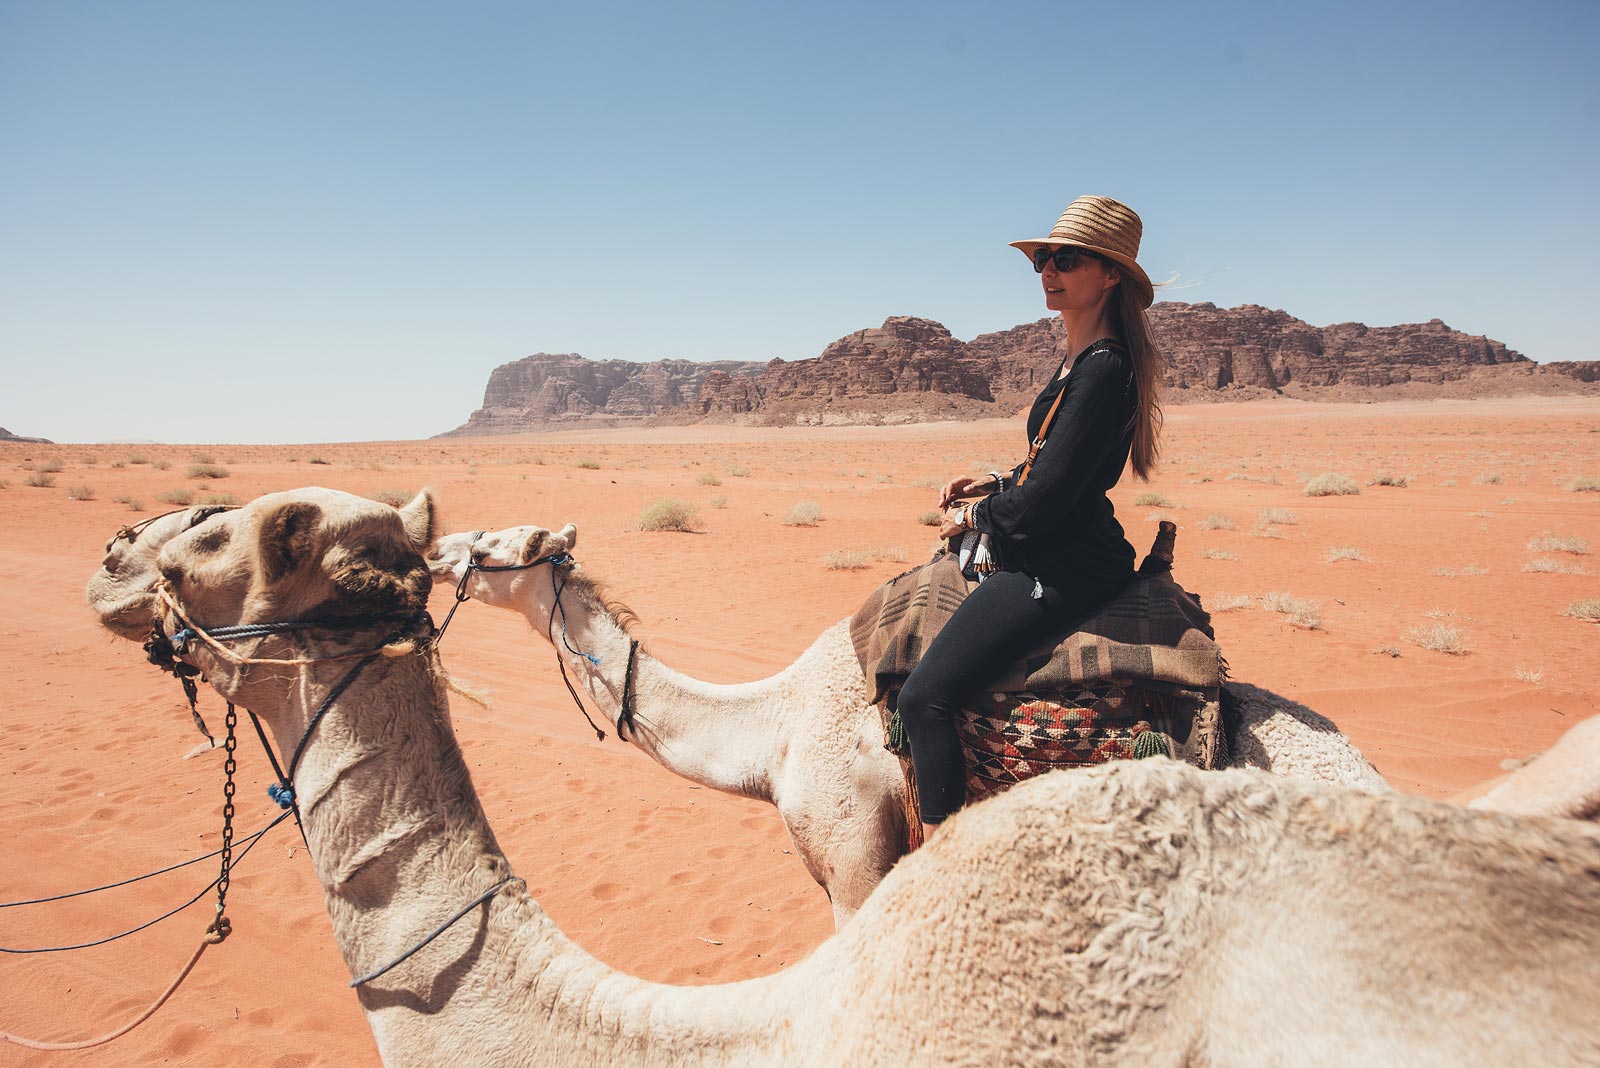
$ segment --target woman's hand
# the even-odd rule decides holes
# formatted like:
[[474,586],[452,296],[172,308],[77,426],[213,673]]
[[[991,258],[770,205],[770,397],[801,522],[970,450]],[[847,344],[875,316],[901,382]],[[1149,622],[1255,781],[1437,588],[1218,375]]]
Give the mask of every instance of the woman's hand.
[[948,539],[956,536],[968,529],[964,521],[966,514],[966,506],[955,505],[945,508],[938,536],[942,539]]
[[994,480],[989,474],[978,477],[958,476],[947,483],[941,490],[940,507],[945,508],[954,501],[982,495],[992,490]]

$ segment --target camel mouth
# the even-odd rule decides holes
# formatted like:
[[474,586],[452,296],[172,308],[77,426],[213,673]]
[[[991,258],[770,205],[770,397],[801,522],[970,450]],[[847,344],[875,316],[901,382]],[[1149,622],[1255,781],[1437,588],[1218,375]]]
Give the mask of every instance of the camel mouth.
[[459,582],[465,575],[471,559],[471,549],[478,536],[478,532],[467,532],[441,536],[423,555],[426,566],[435,583]]
[[91,580],[87,592],[87,599],[101,626],[123,639],[140,642],[148,635],[156,615],[154,594],[151,589],[132,593],[120,593],[114,588],[112,579],[103,570]]

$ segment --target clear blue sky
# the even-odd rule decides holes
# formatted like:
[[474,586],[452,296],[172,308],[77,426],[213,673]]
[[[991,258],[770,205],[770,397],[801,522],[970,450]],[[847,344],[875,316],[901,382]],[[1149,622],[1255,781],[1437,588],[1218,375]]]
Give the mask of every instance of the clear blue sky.
[[833,339],[900,313],[936,318],[963,339],[1045,316],[1031,269],[1006,241],[1044,234],[1072,196],[1103,192],[1131,203],[1147,223],[1141,260],[1153,277],[1179,276],[1167,299],[1277,307],[1317,325],[1353,319],[1381,326],[1436,317],[1542,360],[1600,358],[1591,312],[1600,147],[1600,3],[1085,4],[803,3],[537,4],[0,2],[0,427],[64,441],[291,442],[421,437],[454,427],[478,406],[491,368],[539,350],[625,358],[811,358]]

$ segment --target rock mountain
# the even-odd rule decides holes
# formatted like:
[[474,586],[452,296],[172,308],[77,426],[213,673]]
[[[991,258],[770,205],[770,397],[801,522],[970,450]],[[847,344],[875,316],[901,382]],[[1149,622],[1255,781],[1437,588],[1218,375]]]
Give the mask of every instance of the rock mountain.
[[[483,406],[450,435],[499,434],[589,424],[724,422],[813,425],[914,422],[1010,415],[1031,401],[1062,359],[1060,319],[1050,318],[960,342],[940,323],[915,317],[892,317],[876,328],[861,330],[835,341],[813,360],[764,362],[664,360],[646,363],[539,353],[494,369],[485,390]],[[1600,392],[1600,362],[1537,364],[1498,341],[1453,330],[1440,321],[1380,328],[1347,322],[1318,329],[1282,311],[1251,305],[1222,310],[1209,303],[1158,302],[1151,310],[1152,323],[1168,357],[1168,400],[1176,403],[1278,396],[1330,400],[1549,393]]]

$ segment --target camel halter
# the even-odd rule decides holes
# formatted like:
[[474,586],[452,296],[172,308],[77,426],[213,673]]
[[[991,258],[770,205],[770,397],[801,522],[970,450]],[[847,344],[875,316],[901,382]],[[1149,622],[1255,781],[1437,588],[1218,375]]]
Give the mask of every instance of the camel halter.
[[[574,655],[582,658],[597,668],[602,661],[598,656],[573,648],[567,638],[566,609],[561,597],[567,583],[564,576],[558,585],[557,573],[567,574],[578,566],[571,554],[562,552],[521,564],[487,565],[476,562],[469,549],[467,564],[455,592],[455,601],[435,637],[435,643],[441,637],[461,603],[469,599],[466,588],[473,572],[494,573],[525,571],[547,564],[551,565],[551,582],[556,608],[562,617],[561,645]],[[625,726],[631,733],[636,730],[634,702],[634,683],[639,642],[630,637],[629,655],[625,670],[619,711],[615,724],[619,739]],[[569,676],[563,659],[557,650],[556,659],[564,684],[580,712],[602,742],[606,736],[605,732],[595,724]],[[555,611],[552,611],[547,627],[547,639],[555,646],[554,625]],[[474,537],[474,545],[486,532],[477,530]]]
[[[444,628],[435,629],[426,609],[402,617],[400,625],[375,647],[367,650],[319,657],[280,659],[241,656],[222,643],[231,640],[244,640],[313,629],[346,630],[370,628],[394,616],[362,620],[306,620],[221,627],[206,630],[192,621],[164,582],[157,585],[156,594],[185,626],[167,640],[157,620],[151,641],[175,666],[194,667],[178,660],[197,638],[236,665],[300,666],[360,658],[330,690],[311,717],[296,746],[286,770],[281,767],[255,713],[248,713],[279,782],[266,790],[280,808],[291,810],[309,851],[292,780],[313,733],[333,705],[365,668],[383,656],[398,656],[435,648]],[[349,984],[353,989],[378,978],[410,958],[512,882],[525,883],[521,878],[509,874],[483,891],[404,952],[382,966],[352,979]],[[229,701],[229,777],[225,815],[231,818],[231,781],[234,705]],[[428,636],[422,641],[408,640],[408,635],[425,626]],[[228,859],[225,843],[222,888],[226,891]],[[222,923],[222,905],[219,898],[218,917]],[[225,831],[224,842],[232,835],[229,826]]]

